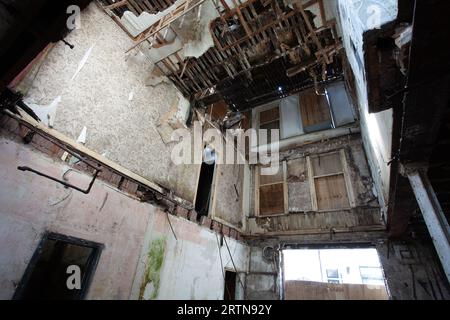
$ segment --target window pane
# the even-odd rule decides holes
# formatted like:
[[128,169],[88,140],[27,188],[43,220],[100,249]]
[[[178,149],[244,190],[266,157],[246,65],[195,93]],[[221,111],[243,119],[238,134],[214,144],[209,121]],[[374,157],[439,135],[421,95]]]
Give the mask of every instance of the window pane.
[[281,131],[281,138],[287,138],[304,134],[304,133],[300,116],[300,113],[298,97],[297,95],[293,95],[286,98],[282,99],[280,104],[282,125]]
[[355,117],[352,105],[343,81],[334,83],[327,86],[327,91],[330,102],[334,120],[336,127],[342,126],[351,123],[355,122]]

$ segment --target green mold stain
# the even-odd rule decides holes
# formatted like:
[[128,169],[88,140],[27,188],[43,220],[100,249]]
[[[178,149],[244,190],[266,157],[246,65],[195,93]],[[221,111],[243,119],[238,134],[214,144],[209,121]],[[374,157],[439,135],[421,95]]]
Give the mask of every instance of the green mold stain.
[[148,255],[147,260],[147,267],[145,273],[145,277],[140,289],[140,299],[143,299],[146,285],[152,282],[154,289],[150,298],[152,300],[157,298],[159,292],[160,278],[160,273],[164,259],[165,249],[165,239],[159,239],[152,241]]

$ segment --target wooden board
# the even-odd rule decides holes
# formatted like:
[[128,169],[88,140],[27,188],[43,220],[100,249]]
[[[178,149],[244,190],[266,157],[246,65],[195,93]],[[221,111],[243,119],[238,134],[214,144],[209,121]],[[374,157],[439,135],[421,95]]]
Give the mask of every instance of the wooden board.
[[260,119],[259,121],[260,125],[267,123],[272,122],[276,120],[279,120],[280,117],[279,112],[279,107],[275,107],[275,108],[268,110],[260,112],[259,117],[260,115]]
[[280,214],[284,214],[284,183],[275,184],[266,186],[261,186],[259,190],[260,196],[260,201],[259,210],[260,216]]
[[340,154],[336,152],[336,153],[325,154],[311,157],[311,162],[314,174],[314,176],[320,176],[332,174],[342,173],[343,171]]
[[330,110],[326,96],[321,96],[316,94],[314,89],[309,89],[304,91],[299,94],[299,103],[302,117],[302,121],[304,128],[322,123],[331,121],[331,117]]
[[285,299],[288,300],[388,300],[387,292],[384,286],[380,285],[347,284],[335,284],[304,281],[287,281],[285,284]]
[[344,174],[337,175],[324,177],[314,179],[317,201],[318,210],[330,210],[346,208],[350,208],[349,200],[347,194],[347,190],[345,182]]

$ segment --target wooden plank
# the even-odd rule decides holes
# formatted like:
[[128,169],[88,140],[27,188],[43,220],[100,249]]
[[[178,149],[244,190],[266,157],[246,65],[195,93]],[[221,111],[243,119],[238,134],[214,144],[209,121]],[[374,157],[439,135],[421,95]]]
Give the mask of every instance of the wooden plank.
[[283,161],[282,163],[283,179],[283,185],[284,191],[283,189],[284,197],[284,213],[288,214],[289,212],[289,198],[288,193],[287,174],[287,161]]
[[349,168],[345,154],[345,150],[341,148],[340,153],[340,155],[342,167],[344,172],[344,174],[347,190],[349,201],[351,208],[356,207],[356,200],[355,196],[351,177],[349,173]]
[[284,206],[284,183],[281,183],[268,186],[262,186],[259,188],[260,196],[260,204],[259,202],[260,209],[260,216],[265,216],[277,214],[281,214],[285,213]]
[[313,88],[312,88],[299,93],[299,104],[301,112],[303,126],[307,127],[325,122],[331,121],[331,115],[330,110],[326,96],[321,96],[316,94]]
[[259,124],[261,125],[267,123],[272,122],[279,119],[280,118],[279,107],[277,106],[273,108],[268,110],[263,111],[259,113]]
[[336,175],[332,176],[318,178],[314,178],[314,183],[316,192],[317,200],[318,210],[325,210],[340,209],[349,208],[350,204],[348,198],[346,185],[344,175]]
[[306,157],[307,164],[308,176],[308,180],[310,185],[311,201],[312,210],[315,211],[319,210],[318,209],[316,191],[316,189],[314,181],[314,175],[311,164],[311,160],[309,156]]

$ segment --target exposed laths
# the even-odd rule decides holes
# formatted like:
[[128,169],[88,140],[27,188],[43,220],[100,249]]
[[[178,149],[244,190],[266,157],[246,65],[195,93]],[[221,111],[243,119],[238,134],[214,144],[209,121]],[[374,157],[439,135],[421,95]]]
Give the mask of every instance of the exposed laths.
[[[118,0],[98,0],[102,6],[107,7],[116,4],[120,6],[118,6],[112,9],[112,10],[117,16],[121,17],[125,11],[129,11],[133,12],[138,17],[142,12],[155,13],[163,11],[175,3],[175,0],[128,0],[124,1]],[[122,3],[123,1],[123,5],[120,5]]]

